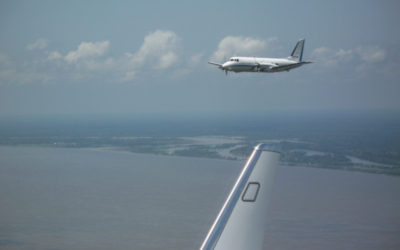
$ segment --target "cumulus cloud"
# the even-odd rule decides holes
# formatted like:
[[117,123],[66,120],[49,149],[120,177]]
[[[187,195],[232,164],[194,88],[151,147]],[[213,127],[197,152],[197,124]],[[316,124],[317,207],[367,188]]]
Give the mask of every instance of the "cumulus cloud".
[[356,51],[361,58],[362,61],[368,63],[374,63],[379,62],[384,60],[386,56],[386,51],[382,49],[378,46],[359,46],[356,50]]
[[239,56],[243,56],[256,55],[266,51],[270,42],[271,42],[277,39],[273,38],[268,40],[264,40],[256,39],[249,37],[244,37],[240,36],[236,37],[232,36],[228,36],[221,40],[218,46],[218,50],[213,53],[211,60],[218,62],[223,61],[225,56],[228,57],[235,55]]
[[170,51],[168,53],[161,56],[158,63],[155,66],[155,68],[161,69],[165,69],[171,66],[177,62],[178,60],[178,56],[174,52]]
[[[142,46],[134,53],[127,53],[120,57],[105,57],[111,45],[109,41],[93,42],[83,42],[78,46],[77,50],[71,51],[65,56],[61,55],[57,50],[49,53],[46,61],[59,68],[64,68],[70,74],[72,79],[82,79],[85,77],[93,77],[107,74],[111,77],[117,77],[116,81],[129,81],[135,78],[138,73],[149,68],[157,70],[161,70],[169,68],[174,65],[179,61],[180,45],[180,38],[174,32],[170,31],[157,30],[149,33],[145,38]],[[95,76],[92,72],[97,72]]]
[[71,79],[80,80],[86,77],[90,78],[102,75],[103,76],[107,75],[111,78],[117,77],[116,81],[129,81],[135,78],[137,74],[149,68],[157,70],[161,70],[169,68],[174,65],[179,61],[180,47],[180,38],[174,32],[170,31],[157,30],[149,33],[145,38],[142,46],[134,53],[127,53],[120,57],[105,57],[111,45],[109,41],[91,42],[82,42],[76,50],[71,51],[64,56],[58,51],[46,52],[47,57],[42,63],[48,63],[47,68],[59,69],[58,74],[64,72],[67,77],[68,74]]
[[[10,60],[5,56],[0,55],[0,82],[16,83],[21,84],[32,82],[48,83],[58,78],[63,78],[78,79],[89,78],[99,76],[104,76],[107,74],[111,77],[117,72],[109,71],[109,69],[115,69],[115,62],[113,58],[96,58],[106,53],[110,44],[108,40],[103,42],[89,43],[84,42],[79,45],[77,50],[69,52],[65,57],[59,51],[45,52],[43,59],[27,60],[21,62],[17,62]],[[33,44],[32,43],[28,49],[35,49],[42,48],[44,45],[40,41]],[[97,74],[94,74],[90,71],[97,71]],[[74,63],[73,67],[68,65]]]
[[197,53],[199,54],[192,55],[189,60],[189,64],[192,66],[198,65],[198,64],[202,62],[202,59],[204,55],[203,53]]
[[339,65],[337,64],[345,63],[349,63],[353,58],[353,54],[354,54],[353,50],[346,50],[348,51],[341,49],[337,50],[333,50],[329,48],[323,47],[319,47],[321,48],[314,49],[311,54],[311,59],[318,63],[320,65],[326,67],[333,67]]
[[62,56],[58,51],[54,51],[50,53],[47,59],[50,60],[54,60],[63,58],[62,57]]
[[54,77],[51,73],[45,72],[41,72],[31,65],[27,64],[22,66],[16,64],[11,62],[5,65],[1,65],[0,70],[0,85],[19,84],[25,84],[33,82],[41,83],[46,84],[52,81]]
[[83,69],[89,71],[99,71],[116,70],[118,65],[118,61],[117,63],[113,58],[105,58],[107,59],[100,60],[96,60],[92,59],[83,61],[78,64],[78,68]]
[[134,54],[127,53],[125,56],[129,59],[129,67],[134,68],[140,66],[146,63],[150,64],[152,68],[157,69],[165,69],[175,64],[178,60],[178,52],[180,43],[180,39],[174,32],[170,31],[156,30],[155,32],[151,32],[145,37],[144,42],[139,50]]
[[[187,59],[181,60],[180,56],[184,54],[181,45],[181,38],[174,32],[167,30],[156,30],[147,34],[144,38],[143,43],[136,52],[126,53],[122,56],[116,57],[107,54],[111,45],[108,40],[96,42],[81,42],[76,49],[62,55],[58,50],[50,51],[45,51],[42,59],[37,59],[17,64],[10,64],[10,60],[4,55],[0,55],[0,62],[3,68],[0,73],[0,79],[8,79],[15,82],[49,82],[59,78],[78,80],[94,78],[100,78],[112,82],[126,82],[137,78],[143,72],[151,70],[161,70],[170,69],[181,61],[184,65],[177,70],[172,69],[168,75],[170,77],[182,77],[192,72],[191,68],[200,64],[204,58],[205,53],[187,54]],[[261,53],[269,52],[278,48],[275,43],[276,38],[269,39],[265,40],[248,37],[239,37],[229,36],[221,40],[216,51],[212,54],[213,60],[222,61],[224,56],[243,55],[249,55],[262,56]],[[48,47],[48,40],[40,38],[35,43],[27,46],[28,50],[42,49]],[[15,77],[18,73],[21,77]]]
[[327,67],[331,67],[336,66],[342,63],[348,63],[354,60],[358,61],[359,65],[363,64],[363,67],[357,69],[366,68],[365,65],[380,62],[384,60],[386,56],[386,51],[378,46],[360,46],[355,49],[351,50],[345,50],[341,49],[337,50],[333,50],[329,48],[323,47],[318,48],[313,50],[310,57],[321,65]]
[[35,42],[35,43],[27,45],[26,48],[28,50],[43,49],[47,47],[49,42],[49,40],[48,39],[40,38]]
[[103,55],[107,52],[110,45],[110,41],[104,41],[102,42],[97,42],[93,43],[89,42],[83,42],[79,45],[77,50],[69,52],[65,58],[65,60],[69,63],[75,62],[81,58],[87,58],[101,56]]
[[336,50],[329,48],[325,47],[321,47],[313,50],[311,54],[311,59],[316,62],[315,66],[321,68],[325,68],[325,70],[333,69],[337,70],[340,66],[342,70],[357,72],[358,77],[362,76],[363,77],[367,76],[371,72],[383,72],[381,67],[385,68],[382,63],[386,57],[386,50],[381,48],[378,46],[359,46],[354,49],[345,50],[341,49]]

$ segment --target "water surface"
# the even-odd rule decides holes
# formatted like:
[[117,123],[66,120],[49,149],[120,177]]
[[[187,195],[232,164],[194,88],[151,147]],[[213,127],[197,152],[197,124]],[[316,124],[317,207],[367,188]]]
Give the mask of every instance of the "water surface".
[[[199,249],[217,214],[243,166],[243,162],[207,159],[149,155],[89,149],[36,148],[22,147],[0,147],[0,249],[48,250],[55,249]],[[279,166],[277,174],[272,205],[267,226],[264,249],[400,249],[400,177],[313,168]]]

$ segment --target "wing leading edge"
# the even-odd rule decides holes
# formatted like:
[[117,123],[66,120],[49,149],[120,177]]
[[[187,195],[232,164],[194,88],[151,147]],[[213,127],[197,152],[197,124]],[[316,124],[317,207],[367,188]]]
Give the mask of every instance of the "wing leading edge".
[[263,242],[267,210],[271,196],[275,173],[279,161],[280,149],[279,145],[271,144],[261,144],[256,147],[244,168],[229,196],[207,236],[200,250],[219,250],[228,249],[232,250],[253,249],[261,250]]
[[304,64],[314,63],[310,61],[302,61],[300,62],[295,63],[279,66],[274,66],[269,69],[272,70],[279,70],[283,69],[288,70],[290,69],[299,67],[303,65]]
[[213,62],[208,62],[209,64],[216,65],[222,67],[222,64],[217,63]]

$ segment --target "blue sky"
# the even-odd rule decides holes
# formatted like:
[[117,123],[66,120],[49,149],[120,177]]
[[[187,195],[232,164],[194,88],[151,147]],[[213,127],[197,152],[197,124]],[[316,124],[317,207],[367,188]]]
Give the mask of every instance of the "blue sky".
[[[400,110],[400,48],[399,16],[400,2],[396,1],[363,1],[147,1],[0,1],[0,114],[90,114],[115,113],[239,111],[300,110],[380,110],[385,109]],[[229,73],[227,77],[216,67],[206,63],[210,60],[222,62],[224,56],[288,57],[297,41],[302,38],[306,39],[303,59],[316,62],[291,71],[274,74]]]

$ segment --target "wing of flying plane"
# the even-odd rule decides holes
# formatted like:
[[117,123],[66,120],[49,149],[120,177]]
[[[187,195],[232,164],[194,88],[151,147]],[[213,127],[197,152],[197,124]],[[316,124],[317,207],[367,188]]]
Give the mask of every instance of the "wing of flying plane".
[[279,70],[283,69],[288,70],[299,67],[300,66],[304,64],[314,63],[310,61],[302,61],[300,62],[294,63],[286,65],[278,66],[274,66],[270,67],[270,70]]
[[217,63],[213,62],[208,62],[209,64],[216,65],[222,67],[222,64]]
[[262,249],[265,227],[267,211],[271,196],[275,173],[279,161],[280,149],[279,145],[271,144],[259,144],[255,149],[241,173],[228,198],[221,210],[216,220],[210,230],[200,250],[241,250],[245,249],[258,250]]

